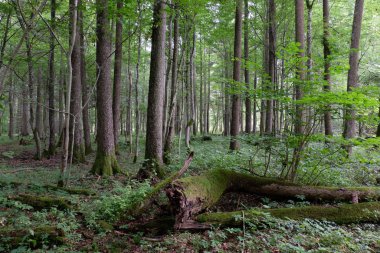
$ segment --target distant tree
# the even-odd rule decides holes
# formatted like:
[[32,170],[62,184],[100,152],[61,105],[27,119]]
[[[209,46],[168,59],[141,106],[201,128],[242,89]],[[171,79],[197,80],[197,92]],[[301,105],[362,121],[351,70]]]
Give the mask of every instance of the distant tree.
[[[323,0],[323,36],[324,58],[324,81],[325,79],[324,90],[327,91],[331,91],[331,75],[330,71],[331,63],[331,52],[329,38],[330,40],[330,34],[329,27],[330,17],[329,0]],[[327,106],[327,107],[324,112],[324,121],[325,135],[327,136],[331,136],[333,135],[331,111],[331,106]]]
[[56,0],[50,0],[50,16],[51,14],[50,21],[51,28],[50,35],[50,43],[49,64],[48,89],[48,95],[49,117],[49,139],[48,154],[51,155],[55,154],[56,143],[55,142],[55,127],[56,129],[55,122],[55,97],[54,99],[55,94],[54,89],[55,91],[55,70],[54,66],[55,58],[55,40],[54,33],[56,25],[55,15],[56,13]]
[[[237,84],[240,80],[241,57],[242,23],[242,0],[236,0],[236,6],[235,27],[234,50],[233,73],[233,77],[234,85],[237,86]],[[232,97],[232,110],[231,129],[231,133],[230,150],[239,150],[239,143],[236,137],[239,135],[240,125],[240,115],[241,107],[240,94],[235,93]]]
[[117,2],[117,17],[116,22],[115,45],[115,51],[114,72],[113,95],[113,100],[112,107],[114,126],[114,140],[116,151],[118,150],[117,146],[118,146],[120,127],[120,105],[121,87],[122,53],[122,31],[123,27],[122,22],[122,17],[121,10],[122,12],[123,2],[119,0]]

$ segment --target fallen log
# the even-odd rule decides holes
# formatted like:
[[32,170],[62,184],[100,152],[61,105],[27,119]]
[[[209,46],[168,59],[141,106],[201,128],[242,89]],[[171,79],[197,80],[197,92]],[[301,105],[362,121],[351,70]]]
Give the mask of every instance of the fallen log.
[[35,184],[31,183],[26,183],[15,181],[5,181],[0,180],[0,187],[8,187],[6,186],[16,187],[23,186],[29,188],[39,187],[44,188],[48,190],[58,191],[62,191],[70,194],[77,195],[84,195],[88,196],[97,194],[93,191],[88,189],[78,188],[63,187],[59,187],[55,185],[48,184],[44,185]]
[[201,175],[179,179],[173,182],[167,190],[167,195],[176,214],[176,223],[175,227],[179,229],[185,224],[191,222],[195,216],[216,204],[224,193],[228,191],[244,192],[257,194],[277,199],[293,199],[301,195],[307,200],[340,201],[347,201],[360,202],[380,199],[380,187],[350,187],[346,188],[336,187],[304,186],[289,182],[276,179],[258,177],[247,174],[225,169],[217,169],[205,173]]
[[28,247],[34,249],[40,248],[45,245],[52,246],[57,245],[61,245],[65,243],[65,236],[63,230],[52,226],[42,226],[40,227],[25,229],[3,228],[0,229],[0,245],[4,245],[3,248],[9,250],[16,248],[23,245]]
[[8,197],[8,199],[18,201],[33,207],[33,208],[37,210],[48,209],[54,207],[55,207],[60,210],[72,209],[73,207],[70,201],[64,198],[47,196],[37,196],[26,194],[18,194],[20,195]]
[[290,208],[267,209],[263,210],[254,209],[241,211],[227,212],[207,213],[201,214],[196,217],[196,221],[202,223],[226,226],[240,226],[243,222],[242,216],[244,211],[244,220],[259,220],[264,218],[265,214],[269,214],[274,217],[284,219],[288,218],[294,220],[301,220],[308,218],[318,220],[324,220],[334,222],[341,225],[345,224],[370,222],[371,223],[380,223],[380,202],[363,202],[365,203],[353,204],[342,204],[334,206],[313,206]]

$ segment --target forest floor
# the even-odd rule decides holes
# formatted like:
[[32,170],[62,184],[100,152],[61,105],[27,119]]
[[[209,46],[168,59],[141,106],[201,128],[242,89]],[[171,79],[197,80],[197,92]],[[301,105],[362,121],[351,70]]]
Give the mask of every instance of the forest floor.
[[[260,224],[251,220],[243,220],[243,226],[231,228],[215,227],[209,230],[192,232],[186,231],[179,232],[172,229],[174,220],[167,206],[167,200],[164,194],[160,195],[146,214],[138,220],[134,220],[129,217],[120,218],[123,211],[136,198],[143,196],[149,187],[149,182],[139,183],[132,179],[143,162],[141,154],[136,164],[132,163],[129,146],[121,144],[119,159],[121,168],[131,176],[120,175],[108,178],[99,178],[88,173],[94,159],[94,154],[89,155],[85,164],[71,166],[68,185],[71,189],[78,188],[91,190],[94,195],[73,194],[47,186],[56,184],[59,174],[60,155],[40,161],[33,160],[33,142],[24,146],[20,145],[17,139],[10,141],[1,136],[0,146],[0,252],[24,252],[34,250],[38,252],[223,252],[380,252],[380,226],[376,224],[355,224],[347,226],[339,226],[334,223],[307,219],[302,221],[282,220],[268,216]],[[252,173],[274,177],[279,175],[281,167],[276,167],[281,157],[281,145],[274,145],[272,158],[268,158],[268,149],[262,149],[250,139],[242,141],[242,150],[238,153],[227,153],[228,139],[220,136],[212,136],[212,141],[204,141],[199,137],[192,141],[192,148],[195,153],[194,159],[186,175],[195,175],[203,171],[215,168],[226,168],[238,170],[248,170]],[[305,158],[299,179],[300,183],[335,185],[373,185],[380,152],[371,151],[374,155],[363,160],[360,155],[369,150],[358,150],[355,159],[338,163],[341,159],[333,146],[326,149],[315,144]],[[243,215],[246,208],[266,209],[270,208],[304,206],[313,204],[303,199],[275,201],[263,196],[238,193],[227,193],[211,211],[224,211],[241,210]],[[69,209],[53,207],[47,208],[33,208],[14,199],[23,194],[30,196],[48,196],[67,200],[70,205]],[[183,146],[176,148],[172,163],[167,169],[173,171],[179,170],[186,157],[187,149]],[[63,232],[65,236],[62,241],[57,241],[48,236],[35,238],[40,227],[51,227]],[[24,236],[16,243],[11,237],[13,231],[26,231]],[[8,235],[1,234],[3,231],[10,231]]]

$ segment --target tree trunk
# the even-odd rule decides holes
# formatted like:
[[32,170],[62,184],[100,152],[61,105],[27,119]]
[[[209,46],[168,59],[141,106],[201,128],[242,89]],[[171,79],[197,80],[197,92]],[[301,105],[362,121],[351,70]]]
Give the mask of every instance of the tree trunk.
[[[323,0],[323,29],[324,31],[323,36],[324,58],[324,78],[325,82],[324,87],[324,91],[328,92],[331,91],[331,77],[330,73],[331,59],[330,60],[331,54],[329,38],[330,39],[329,25],[330,19],[329,0]],[[325,109],[324,114],[324,123],[325,135],[327,136],[331,136],[333,135],[331,111],[331,106],[327,106]]]
[[235,226],[242,226],[242,219],[236,219],[236,217],[244,215],[244,218],[248,220],[257,221],[260,223],[261,219],[265,219],[265,214],[270,214],[271,216],[283,219],[291,219],[296,220],[311,219],[334,222],[340,225],[355,223],[376,223],[380,222],[380,218],[378,214],[380,210],[380,202],[367,202],[369,203],[349,204],[344,204],[335,206],[312,206],[289,208],[266,209],[260,212],[256,209],[222,213],[212,213],[202,214],[196,217],[197,222],[205,222],[210,225]]
[[[136,70],[135,91],[135,119],[136,117],[135,124],[135,143],[134,157],[133,162],[136,164],[139,153],[139,144],[140,124],[140,118],[139,97],[139,86],[140,78],[139,74],[140,72],[141,52],[142,29],[139,26],[138,36],[138,40],[137,59]],[[141,10],[140,1],[138,1],[138,11],[140,12]],[[140,26],[141,26],[141,19],[138,20]]]
[[55,40],[53,31],[55,30],[55,20],[56,4],[56,0],[51,0],[50,13],[51,18],[50,23],[51,28],[50,37],[50,42],[49,65],[49,74],[47,86],[48,86],[48,103],[49,133],[49,137],[48,156],[54,155],[56,151],[55,134],[56,134],[55,129],[56,129],[55,124],[55,100],[54,96],[55,96],[54,92],[55,84],[55,70],[54,66],[55,58],[55,51],[54,53],[55,45]]
[[[267,95],[272,96],[274,92],[274,87],[276,80],[275,72],[276,68],[276,23],[275,19],[276,11],[275,0],[269,0],[268,5],[268,40],[267,57],[267,72],[268,76],[267,83]],[[273,123],[274,117],[273,113],[274,105],[273,107],[274,101],[270,97],[266,100],[265,133],[267,135],[273,134]]]
[[249,17],[248,0],[244,0],[244,52],[245,64],[244,73],[247,92],[246,91],[245,106],[245,132],[249,134],[252,130],[252,113],[251,109],[250,88],[250,79],[248,63],[249,59],[249,36],[248,31]]
[[154,4],[153,17],[152,42],[150,72],[149,85],[146,132],[146,141],[145,158],[147,161],[144,168],[140,170],[142,177],[146,176],[147,172],[155,171],[159,177],[163,177],[163,172],[161,170],[161,166],[163,161],[162,152],[162,129],[163,107],[165,76],[165,48],[166,26],[166,19],[165,2],[159,0],[155,0]]
[[[240,80],[241,53],[242,26],[242,0],[236,0],[236,6],[235,27],[234,50],[234,55],[233,78],[234,82],[239,82]],[[240,112],[240,94],[232,94],[232,110],[231,129],[231,133],[230,150],[239,150],[239,143],[237,139],[236,139],[239,134]]]
[[[75,38],[71,43],[73,44],[73,48],[71,57],[72,71],[71,97],[70,106],[70,122],[69,127],[70,131],[69,144],[69,156],[70,162],[72,161],[80,163],[85,161],[85,153],[83,141],[83,137],[82,120],[81,116],[82,112],[82,98],[81,75],[81,63],[80,40],[79,31],[78,27],[80,26],[79,21],[80,23],[79,15],[76,15],[77,21],[77,25],[75,29],[71,28],[70,34],[76,33],[75,36],[70,36]],[[78,7],[80,4],[80,0],[71,0],[72,7],[74,5],[73,1],[78,1]]]
[[9,107],[9,122],[8,133],[8,137],[11,139],[13,139],[14,133],[15,124],[14,117],[14,102],[15,98],[14,94],[15,90],[13,80],[13,75],[10,75],[9,86],[9,95],[8,99]]
[[175,132],[176,110],[176,104],[177,98],[176,99],[177,90],[178,56],[179,24],[179,15],[180,14],[176,13],[174,18],[173,41],[174,48],[173,49],[171,79],[171,89],[169,108],[168,128],[166,132],[165,142],[164,147],[164,160],[165,164],[170,163],[170,155],[172,147],[172,143]]
[[[82,97],[82,108],[83,130],[84,141],[85,153],[86,155],[92,153],[91,140],[91,131],[90,122],[89,109],[90,99],[89,95],[90,91],[87,85],[86,67],[85,50],[84,33],[83,29],[84,23],[83,10],[79,10],[80,30],[80,45],[81,75]],[[85,4],[82,0],[82,8],[85,8]]]
[[112,101],[111,66],[110,51],[111,45],[110,41],[108,11],[108,0],[96,0],[97,25],[96,34],[97,35],[96,58],[96,62],[98,67],[97,72],[98,79],[97,86],[97,151],[95,160],[91,172],[95,174],[107,176],[120,172],[120,168],[116,159],[114,141],[112,110]]
[[121,12],[123,7],[123,1],[119,0],[117,2],[117,16],[116,25],[115,46],[115,50],[114,73],[113,95],[112,112],[113,110],[114,133],[114,140],[116,152],[118,150],[118,146],[120,126],[120,107],[121,85],[121,81],[122,59],[122,16]]
[[43,88],[42,71],[41,68],[38,69],[37,78],[37,95],[35,119],[35,127],[34,125],[35,130],[41,138],[43,134],[43,109],[43,96],[42,92]]
[[29,134],[29,124],[28,126],[29,119],[29,115],[28,110],[29,112],[28,93],[28,85],[23,85],[22,92],[22,110],[21,125],[21,129],[20,134],[22,137],[30,135]]
[[276,199],[293,199],[300,195],[304,196],[306,200],[321,201],[346,201],[361,202],[380,199],[380,192],[378,187],[350,187],[346,188],[336,187],[304,186],[295,184],[290,182],[267,178],[253,176],[251,175],[230,170],[220,169],[212,170],[198,176],[187,177],[174,181],[167,191],[167,195],[176,214],[176,228],[182,228],[190,223],[196,215],[213,206],[217,203],[223,194],[230,191],[256,194]]
[[[352,28],[352,33],[350,50],[349,61],[350,68],[348,72],[347,89],[348,92],[351,92],[354,88],[358,87],[358,73],[359,57],[359,53],[361,30],[362,21],[364,5],[364,0],[356,0],[355,6],[353,23]],[[350,139],[356,136],[356,123],[355,119],[356,115],[355,111],[351,106],[345,110],[345,114],[344,131],[343,135],[345,139]],[[352,145],[347,145],[346,150],[349,156],[352,152]]]

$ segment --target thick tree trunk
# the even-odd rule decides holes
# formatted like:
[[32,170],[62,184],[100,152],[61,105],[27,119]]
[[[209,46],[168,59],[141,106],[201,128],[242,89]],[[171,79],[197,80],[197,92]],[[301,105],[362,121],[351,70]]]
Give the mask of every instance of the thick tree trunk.
[[110,48],[111,44],[110,41],[108,11],[108,0],[96,0],[97,11],[97,26],[96,33],[97,37],[96,56],[96,62],[98,67],[97,72],[98,79],[97,84],[97,151],[95,160],[91,172],[95,174],[107,176],[120,172],[120,168],[116,159],[114,141],[112,110],[112,95],[111,72]]
[[[358,75],[359,57],[359,53],[361,30],[362,21],[364,5],[364,0],[356,0],[355,6],[353,23],[352,28],[352,33],[350,50],[349,61],[350,68],[348,72],[347,89],[348,92],[351,92],[354,88],[358,87]],[[345,114],[344,131],[343,135],[345,139],[350,139],[356,136],[356,119],[355,121],[356,114],[352,107],[346,109]],[[346,149],[349,156],[352,152],[352,146],[347,144]]]
[[55,97],[54,99],[55,94],[54,90],[55,86],[55,70],[54,66],[55,56],[55,40],[53,31],[55,30],[55,20],[56,4],[56,0],[51,0],[50,12],[51,17],[51,21],[50,25],[52,30],[50,34],[50,47],[49,62],[49,66],[48,89],[48,103],[49,111],[48,109],[49,117],[49,138],[48,155],[50,156],[55,154],[56,145],[55,140],[55,133],[56,135],[55,128],[56,130],[55,123]]
[[250,87],[250,79],[248,63],[249,59],[249,33],[248,31],[249,17],[248,0],[244,0],[244,55],[245,63],[244,74],[247,92],[246,91],[245,106],[245,132],[249,134],[252,130],[252,112],[251,108]]
[[113,110],[114,131],[114,140],[116,151],[118,150],[118,146],[120,127],[120,107],[121,85],[121,81],[122,59],[122,16],[121,12],[123,7],[123,1],[119,0],[117,2],[117,18],[116,23],[115,46],[115,50],[114,73],[113,95],[112,112]]
[[152,42],[149,87],[148,99],[146,139],[145,158],[148,161],[144,164],[146,168],[142,168],[140,171],[143,175],[152,170],[155,170],[158,176],[162,177],[163,173],[160,168],[163,161],[162,150],[162,129],[163,107],[165,76],[165,48],[166,26],[166,3],[161,0],[155,0],[153,14]]
[[270,197],[276,199],[293,199],[300,195],[304,196],[306,200],[322,201],[344,201],[361,202],[371,200],[380,200],[380,189],[377,187],[351,187],[347,188],[335,187],[304,186],[295,184],[290,182],[267,178],[257,177],[248,174],[236,172],[231,170],[220,169],[209,171],[199,176],[187,177],[174,181],[167,192],[170,202],[176,213],[176,228],[181,228],[191,223],[195,216],[200,213],[216,204],[224,193],[230,191],[252,193]]
[[[80,29],[79,33],[80,39],[80,43],[81,75],[82,97],[82,108],[83,130],[84,141],[85,153],[86,155],[92,153],[91,140],[91,130],[90,123],[89,108],[90,100],[89,93],[90,91],[87,84],[86,68],[85,49],[83,25],[84,23],[83,10],[79,10]],[[84,2],[82,0],[82,8],[85,8]]]
[[[324,87],[324,91],[328,92],[331,91],[331,78],[330,71],[331,61],[330,56],[331,58],[330,41],[329,42],[330,36],[329,27],[330,17],[329,0],[323,0],[323,29],[324,31],[323,36],[324,58],[324,78],[325,82]],[[331,111],[331,106],[327,106],[325,109],[324,114],[324,125],[325,135],[328,136],[333,136],[332,121]]]
[[[234,57],[233,78],[234,82],[239,82],[240,80],[241,53],[242,26],[242,0],[236,0],[236,5],[235,28],[234,51]],[[239,143],[237,137],[239,134],[240,112],[241,108],[240,101],[240,94],[232,94],[232,110],[231,129],[231,133],[230,150],[239,150]]]
[[[70,131],[69,144],[69,160],[75,162],[80,163],[85,161],[85,153],[83,140],[82,117],[82,98],[81,75],[81,61],[80,42],[79,29],[80,23],[79,15],[76,15],[77,21],[77,25],[75,30],[71,27],[70,34],[76,33],[76,36],[69,36],[74,38],[73,44],[73,48],[71,57],[72,71],[72,77],[70,109],[70,123],[69,127]],[[71,5],[74,6],[73,1],[78,1],[78,7],[80,4],[80,0],[71,0]]]

